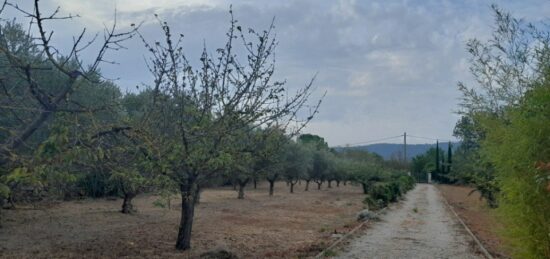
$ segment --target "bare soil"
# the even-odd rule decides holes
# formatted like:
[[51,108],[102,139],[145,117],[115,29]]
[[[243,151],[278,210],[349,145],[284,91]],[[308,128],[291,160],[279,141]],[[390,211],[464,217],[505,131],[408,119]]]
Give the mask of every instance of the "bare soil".
[[480,199],[480,195],[477,191],[469,195],[473,189],[472,187],[447,185],[437,185],[438,188],[451,206],[459,216],[471,230],[485,247],[494,257],[501,258],[510,258],[508,251],[498,233],[503,227],[495,213],[495,211],[488,207],[488,206],[484,200]]
[[191,250],[183,253],[174,249],[180,215],[178,199],[173,200],[171,209],[157,207],[152,204],[158,198],[151,195],[138,196],[134,203],[139,212],[133,215],[124,215],[119,212],[122,201],[101,199],[64,202],[46,206],[42,204],[30,206],[20,206],[16,209],[4,211],[3,226],[0,230],[0,256],[10,258],[109,258],[118,257],[145,258],[195,258],[205,252],[219,248],[228,250],[243,258],[294,258],[314,255],[333,242],[333,233],[344,233],[352,229],[357,223],[355,219],[356,213],[363,208],[361,191],[359,187],[347,185],[328,189],[324,186],[320,192],[312,185],[307,193],[303,191],[305,183],[295,186],[295,194],[290,194],[285,183],[276,183],[274,197],[268,197],[268,184],[260,184],[257,190],[247,187],[245,200],[236,199],[238,193],[230,188],[206,189],[201,196],[201,203],[197,205]]

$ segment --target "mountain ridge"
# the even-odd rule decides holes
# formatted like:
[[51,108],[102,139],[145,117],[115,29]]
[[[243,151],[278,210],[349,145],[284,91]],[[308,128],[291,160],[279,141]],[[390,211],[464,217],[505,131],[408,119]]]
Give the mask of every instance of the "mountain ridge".
[[[392,159],[402,159],[403,153],[403,144],[391,143],[379,143],[375,144],[363,145],[358,146],[344,147],[335,147],[334,149],[338,151],[342,151],[348,149],[352,149],[365,150],[370,152],[375,153],[381,156],[387,160]],[[407,160],[411,160],[412,158],[416,156],[424,153],[431,148],[435,148],[437,144],[433,143],[426,143],[424,144],[407,144]],[[448,142],[442,142],[438,144],[442,150],[446,152],[448,148]],[[452,148],[454,149],[460,145],[460,142],[451,142]]]

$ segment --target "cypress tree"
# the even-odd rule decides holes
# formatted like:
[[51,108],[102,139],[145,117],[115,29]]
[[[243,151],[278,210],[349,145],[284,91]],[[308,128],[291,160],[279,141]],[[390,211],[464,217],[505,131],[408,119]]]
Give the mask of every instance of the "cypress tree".
[[450,141],[449,141],[448,145],[447,160],[447,173],[451,173],[452,157],[452,145]]
[[435,168],[435,174],[438,174],[440,170],[440,166],[439,149],[439,144],[437,140],[436,145],[436,152],[435,163],[436,161]]
[[441,154],[441,173],[442,175],[446,174],[446,168],[445,155],[442,149]]

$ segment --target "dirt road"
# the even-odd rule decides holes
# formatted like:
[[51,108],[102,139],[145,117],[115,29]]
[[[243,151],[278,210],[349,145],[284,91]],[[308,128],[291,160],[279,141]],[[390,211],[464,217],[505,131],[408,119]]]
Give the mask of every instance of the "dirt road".
[[415,189],[407,193],[406,200],[389,209],[380,218],[380,222],[375,222],[363,233],[354,239],[338,253],[338,258],[484,258],[474,252],[475,247],[471,239],[451,212],[447,208],[438,190],[432,185],[418,184]]

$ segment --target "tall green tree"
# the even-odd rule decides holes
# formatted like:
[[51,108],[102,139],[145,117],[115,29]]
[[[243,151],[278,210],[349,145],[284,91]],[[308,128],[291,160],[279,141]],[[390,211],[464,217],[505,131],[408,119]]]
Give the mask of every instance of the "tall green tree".
[[514,248],[514,256],[521,258],[546,258],[550,257],[549,220],[548,172],[538,165],[547,163],[548,139],[548,77],[550,69],[550,35],[547,25],[528,23],[515,17],[493,5],[495,17],[495,29],[490,40],[484,42],[476,39],[469,41],[468,50],[471,55],[471,70],[477,84],[471,88],[460,84],[459,89],[463,92],[461,118],[455,130],[467,145],[458,149],[454,157],[454,173],[467,170],[475,173],[467,175],[492,207],[499,205],[498,211],[502,213],[509,239]]

